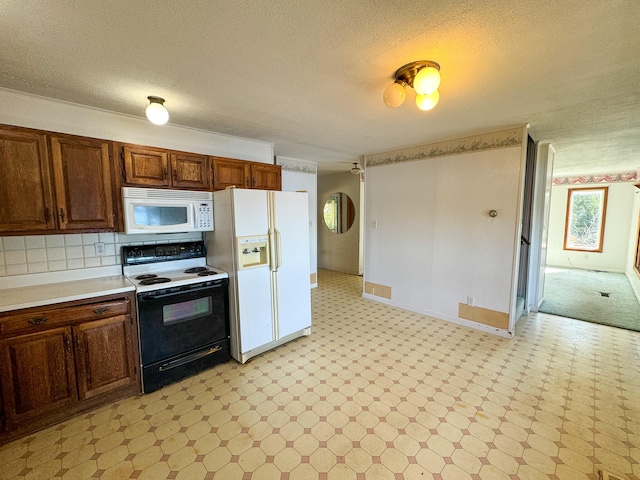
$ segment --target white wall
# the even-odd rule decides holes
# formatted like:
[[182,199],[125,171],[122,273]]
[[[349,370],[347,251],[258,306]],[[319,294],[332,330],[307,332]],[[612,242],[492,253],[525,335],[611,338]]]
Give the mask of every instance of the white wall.
[[310,223],[309,227],[310,239],[310,271],[313,276],[315,274],[316,282],[311,284],[312,288],[317,287],[317,212],[317,164],[313,162],[309,162],[286,157],[278,156],[275,163],[282,166],[282,191],[295,191],[304,190],[308,192],[309,204],[309,217]]
[[[634,188],[631,182],[618,182],[617,183],[558,185],[552,186],[547,255],[547,265],[551,266],[619,272],[625,272],[627,265],[628,247],[631,225],[635,225],[638,217],[632,218],[634,195]],[[602,253],[564,250],[564,234],[566,218],[566,212],[569,188],[586,188],[608,186],[608,195],[603,248]]]
[[[511,315],[515,298],[516,261],[519,242],[522,180],[525,171],[521,129],[510,132],[516,146],[475,151],[474,147],[484,141],[462,143],[469,153],[457,154],[456,141],[450,141],[451,153],[439,157],[440,146],[425,147],[425,153],[436,152],[435,156],[414,161],[402,161],[409,155],[402,152],[388,154],[388,164],[375,165],[367,159],[366,177],[365,260],[365,281],[391,287],[391,299],[387,301],[369,295],[365,296],[410,310],[508,336],[513,334],[458,318],[459,306],[472,296],[476,307]],[[488,212],[494,209],[498,211],[498,217],[490,218]]]
[[[348,172],[325,175],[319,175],[318,180],[318,202],[317,206],[318,238],[318,268],[332,270],[357,275],[361,273],[360,269],[361,263],[359,259],[360,251],[360,221],[361,215],[360,176]],[[323,207],[329,196],[336,192],[344,192],[352,199],[355,209],[355,216],[353,225],[347,232],[340,234],[334,233],[327,228],[323,218]]]
[[159,126],[151,124],[144,116],[144,112],[140,112],[141,117],[134,117],[17,92],[0,88],[0,123],[4,124],[78,135],[184,151],[194,153],[223,156],[265,163],[274,164],[273,144],[247,139],[176,126],[170,124]]

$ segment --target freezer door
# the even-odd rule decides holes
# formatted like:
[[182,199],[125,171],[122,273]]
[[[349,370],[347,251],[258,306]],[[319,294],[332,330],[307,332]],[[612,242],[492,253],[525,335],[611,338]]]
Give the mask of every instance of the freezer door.
[[276,296],[277,320],[277,329],[278,339],[285,336],[311,326],[310,273],[308,193],[290,192],[270,192],[271,217],[275,233],[276,246],[273,250],[276,257],[271,259],[271,263],[277,268],[273,273]]
[[233,211],[235,235],[239,237],[259,235],[267,235],[269,226],[268,199],[267,191],[260,190],[240,189],[232,189],[233,199]]

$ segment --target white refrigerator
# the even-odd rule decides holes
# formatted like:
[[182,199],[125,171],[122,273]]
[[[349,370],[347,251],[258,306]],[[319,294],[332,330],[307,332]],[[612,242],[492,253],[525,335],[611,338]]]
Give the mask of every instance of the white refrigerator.
[[215,231],[206,233],[207,264],[228,271],[230,287],[231,356],[243,364],[253,357],[301,336],[311,334],[311,316],[308,193],[271,191],[232,188],[227,190],[214,192],[214,219]]

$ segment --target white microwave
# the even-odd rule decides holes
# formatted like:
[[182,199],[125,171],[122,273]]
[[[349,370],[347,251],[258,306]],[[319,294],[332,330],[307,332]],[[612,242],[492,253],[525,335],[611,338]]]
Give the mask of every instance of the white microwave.
[[213,212],[213,192],[157,189],[149,188],[123,187],[122,192],[125,234],[169,233],[190,232],[213,231],[214,227]]

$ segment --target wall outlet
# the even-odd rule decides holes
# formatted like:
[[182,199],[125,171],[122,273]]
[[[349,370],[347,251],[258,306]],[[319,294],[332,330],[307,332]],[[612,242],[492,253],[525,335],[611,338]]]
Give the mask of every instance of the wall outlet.
[[99,243],[94,243],[95,255],[97,256],[101,256],[105,254],[105,244],[102,242],[97,242]]
[[374,229],[378,228],[377,227],[377,220],[372,220],[371,224],[371,228]]
[[467,299],[467,305],[470,306],[475,306],[475,298],[470,296],[468,296]]

